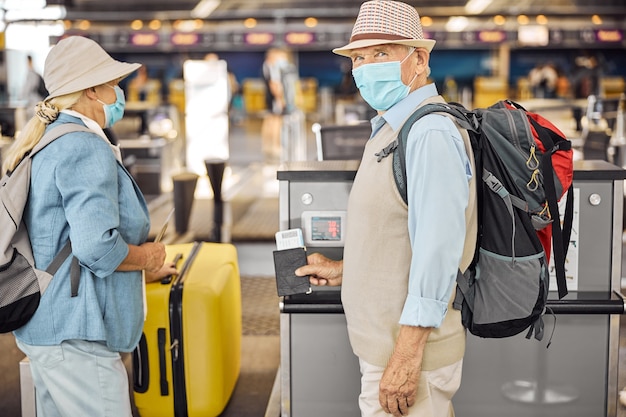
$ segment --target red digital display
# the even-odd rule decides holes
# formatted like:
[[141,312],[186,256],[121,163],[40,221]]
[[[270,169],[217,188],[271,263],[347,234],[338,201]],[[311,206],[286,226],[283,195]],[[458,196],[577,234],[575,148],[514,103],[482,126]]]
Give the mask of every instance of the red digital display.
[[330,217],[323,217],[319,216],[317,217],[313,217],[311,221],[311,237],[313,241],[341,241],[341,217],[336,216]]

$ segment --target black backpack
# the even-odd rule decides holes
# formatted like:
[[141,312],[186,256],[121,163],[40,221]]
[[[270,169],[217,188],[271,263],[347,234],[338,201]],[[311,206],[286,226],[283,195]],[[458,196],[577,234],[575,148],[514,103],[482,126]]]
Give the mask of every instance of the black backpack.
[[73,256],[69,240],[45,270],[35,268],[33,255],[29,237],[22,219],[30,188],[31,166],[31,159],[35,154],[57,138],[72,131],[90,131],[85,127],[72,123],[67,123],[52,129],[44,135],[37,145],[25,156],[15,168],[0,179],[0,239],[0,333],[6,333],[17,329],[27,323],[38,308],[41,296],[50,282],[53,276],[66,259],[72,255],[71,272],[71,296],[77,296],[80,275],[78,260]]
[[[420,108],[407,119],[395,142],[377,154],[380,160],[393,152],[394,179],[400,193],[407,203],[406,168],[406,141],[412,125],[423,116],[435,112],[451,115],[459,127],[468,130],[477,174],[478,236],[473,260],[467,271],[459,271],[454,308],[460,310],[463,324],[472,334],[487,338],[509,337],[528,329],[527,339],[534,333],[536,339],[541,340],[543,336],[543,319],[550,283],[546,245],[553,244],[559,298],[566,296],[565,258],[570,236],[573,211],[573,195],[572,189],[573,168],[571,144],[550,122],[510,101],[502,101],[488,108],[469,111],[459,104],[449,103],[431,103]],[[564,226],[561,230],[558,201],[568,189]]]

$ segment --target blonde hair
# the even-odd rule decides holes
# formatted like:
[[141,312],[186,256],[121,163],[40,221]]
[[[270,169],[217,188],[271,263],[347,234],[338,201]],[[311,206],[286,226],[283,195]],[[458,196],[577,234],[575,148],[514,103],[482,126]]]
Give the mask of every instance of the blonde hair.
[[68,109],[75,105],[83,94],[83,90],[39,102],[36,106],[35,114],[26,124],[13,143],[6,152],[6,156],[3,157],[2,172],[5,173],[13,170],[28,152],[30,152],[39,142],[43,136],[47,125],[53,122],[58,117],[58,113],[62,110]]

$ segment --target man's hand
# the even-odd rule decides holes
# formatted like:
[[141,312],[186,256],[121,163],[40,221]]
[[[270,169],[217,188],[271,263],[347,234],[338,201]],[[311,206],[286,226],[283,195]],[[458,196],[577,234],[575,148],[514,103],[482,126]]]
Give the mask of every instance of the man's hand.
[[308,264],[297,269],[294,273],[298,276],[310,276],[310,282],[312,285],[325,286],[337,286],[341,285],[343,270],[343,261],[338,261],[332,260],[318,253],[313,253],[307,257]]
[[381,379],[379,390],[379,402],[384,411],[396,417],[407,416],[410,408],[415,402],[419,383],[424,348],[431,329],[418,327],[402,326],[393,353]]

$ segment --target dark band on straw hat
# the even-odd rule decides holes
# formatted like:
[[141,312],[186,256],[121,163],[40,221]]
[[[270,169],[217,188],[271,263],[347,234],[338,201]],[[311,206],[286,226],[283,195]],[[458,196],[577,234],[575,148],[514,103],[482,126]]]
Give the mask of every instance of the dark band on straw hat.
[[435,40],[425,39],[419,15],[414,7],[401,1],[379,0],[370,0],[362,4],[351,34],[349,43],[342,47],[333,49],[334,53],[344,56],[350,56],[350,50],[385,44],[398,44],[421,48],[431,51],[435,44]]

